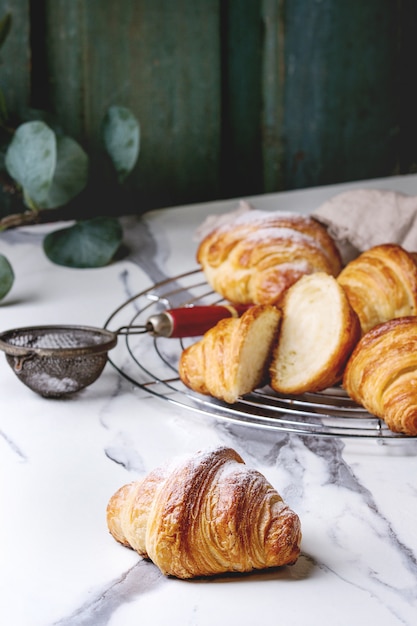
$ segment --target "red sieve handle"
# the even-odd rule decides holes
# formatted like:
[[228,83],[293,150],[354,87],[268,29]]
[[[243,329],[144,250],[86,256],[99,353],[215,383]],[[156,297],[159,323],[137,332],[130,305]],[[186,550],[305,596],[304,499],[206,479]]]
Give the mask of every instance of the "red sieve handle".
[[163,313],[154,315],[149,318],[147,323],[147,327],[150,333],[157,336],[162,336],[176,338],[191,337],[203,335],[208,330],[213,327],[222,319],[229,317],[238,317],[250,307],[247,305],[209,305],[207,306],[192,306],[168,310]]

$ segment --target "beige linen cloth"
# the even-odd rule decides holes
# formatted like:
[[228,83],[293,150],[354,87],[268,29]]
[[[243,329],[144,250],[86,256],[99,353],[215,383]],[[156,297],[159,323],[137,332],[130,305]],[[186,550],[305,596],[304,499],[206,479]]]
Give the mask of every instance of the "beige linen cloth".
[[[344,263],[348,262],[364,251],[376,245],[387,243],[397,243],[410,252],[417,252],[417,196],[411,196],[391,190],[365,189],[358,188],[340,193],[332,197],[312,212],[311,215],[326,227],[340,250]],[[242,214],[254,209],[248,201],[241,200],[236,209],[221,215],[212,215],[207,217],[196,232],[194,238],[199,241],[212,230],[227,223],[231,223]]]
[[385,243],[397,243],[407,250],[413,252],[417,252],[417,196],[411,196],[395,191],[372,189],[355,189],[338,194],[331,198],[312,212],[312,216],[325,225],[339,247],[345,263],[370,247]]

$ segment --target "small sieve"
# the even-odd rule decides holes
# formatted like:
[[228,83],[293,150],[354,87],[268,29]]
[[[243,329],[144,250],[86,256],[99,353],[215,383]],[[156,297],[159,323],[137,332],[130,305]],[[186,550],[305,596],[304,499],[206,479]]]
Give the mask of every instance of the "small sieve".
[[107,361],[107,352],[116,346],[119,335],[150,333],[155,336],[168,337],[188,337],[201,335],[224,317],[236,317],[248,307],[234,307],[226,305],[186,307],[168,310],[151,316],[144,325],[122,327],[115,331],[88,326],[62,325],[23,327],[10,330],[0,333],[0,350],[5,352],[7,361],[17,376],[25,385],[44,397],[57,398],[74,393],[93,383],[101,374]]
[[5,352],[7,361],[20,380],[27,386],[44,397],[59,397],[76,392],[94,382],[102,372],[107,360],[107,352],[117,344],[117,335],[111,331],[85,326],[37,326],[15,329],[0,333],[0,349]]

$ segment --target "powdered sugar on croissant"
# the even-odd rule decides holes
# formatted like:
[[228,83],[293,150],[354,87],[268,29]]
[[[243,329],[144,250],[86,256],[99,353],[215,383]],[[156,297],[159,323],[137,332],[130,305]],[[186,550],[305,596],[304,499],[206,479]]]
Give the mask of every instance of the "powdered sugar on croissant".
[[246,304],[278,303],[286,289],[304,275],[319,271],[337,276],[342,267],[340,255],[335,243],[324,227],[312,218],[289,212],[269,212],[257,210],[249,210],[236,215],[235,218],[219,224],[201,241],[197,251],[197,260],[201,266],[208,282],[213,289],[231,302]]
[[140,555],[150,558],[165,574],[183,578],[215,575],[226,572],[247,572],[257,569],[293,564],[299,556],[301,537],[300,520],[261,473],[246,466],[238,453],[227,446],[201,451],[175,465],[158,468],[141,481],[124,486],[110,499],[107,511],[108,528],[117,541],[136,550]]

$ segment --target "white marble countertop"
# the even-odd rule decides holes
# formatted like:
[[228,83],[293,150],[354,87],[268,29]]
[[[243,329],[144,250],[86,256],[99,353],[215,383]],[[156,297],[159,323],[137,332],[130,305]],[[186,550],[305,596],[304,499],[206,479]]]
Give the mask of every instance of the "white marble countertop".
[[[0,622],[9,626],[36,626],[223,625],[251,626],[260,622],[313,626],[325,624],[347,626],[376,623],[380,626],[417,623],[417,439],[380,445],[376,442],[294,435],[221,422],[165,402],[129,384],[108,364],[98,381],[69,399],[44,399],[20,383],[0,353]],[[115,542],[106,529],[105,510],[110,497],[119,486],[140,477],[170,457],[221,443],[235,448],[248,464],[262,471],[300,517],[303,531],[302,552],[296,565],[265,573],[189,581],[165,578],[154,565]],[[78,324],[100,326],[129,295],[165,278],[195,267],[193,232],[206,215],[230,210],[236,206],[235,200],[157,211],[124,221],[129,257],[100,270],[75,270],[55,266],[45,258],[40,244],[45,227],[28,228],[0,234],[0,251],[10,259],[16,274],[15,286],[0,304],[0,329],[47,324]],[[417,175],[256,197],[252,201],[257,208],[292,210],[307,213],[336,192],[355,187],[381,187],[417,195]]]

